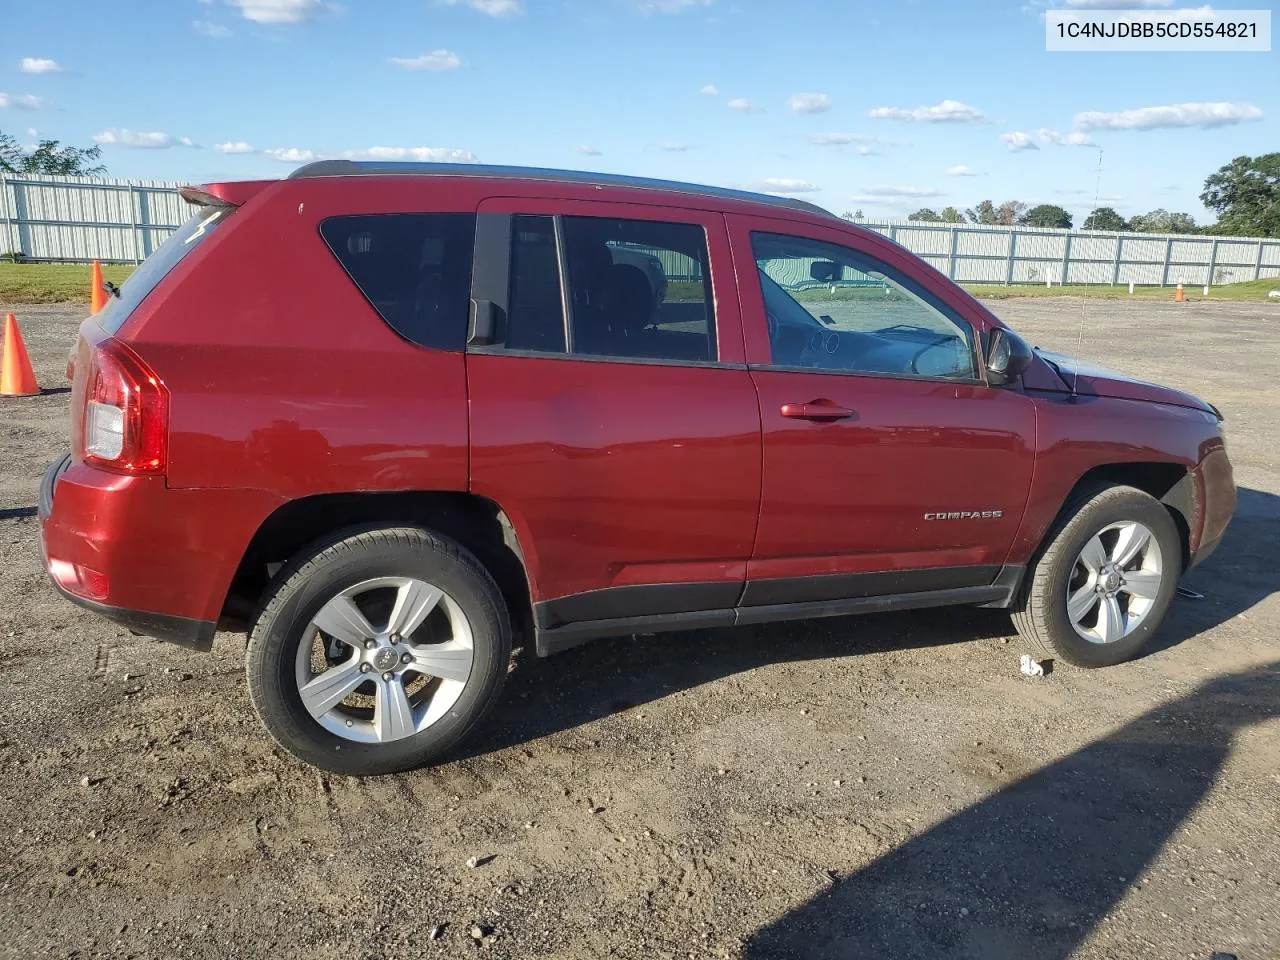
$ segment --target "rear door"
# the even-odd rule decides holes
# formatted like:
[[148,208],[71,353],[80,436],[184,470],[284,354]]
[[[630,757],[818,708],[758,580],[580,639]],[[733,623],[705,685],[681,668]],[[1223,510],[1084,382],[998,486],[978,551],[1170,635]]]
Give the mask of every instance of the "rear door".
[[545,629],[580,622],[732,609],[743,587],[760,497],[760,421],[755,391],[746,365],[723,215],[646,205],[494,198],[481,204],[473,292],[475,317],[467,355],[472,490],[502,505],[516,529],[530,575],[539,626]]
[[1004,561],[1023,512],[1031,479],[1035,430],[1033,405],[1018,390],[990,388],[982,378],[979,350],[981,320],[965,314],[925,274],[927,268],[897,248],[832,227],[733,216],[732,241],[740,272],[747,351],[761,404],[764,472],[760,526],[743,601],[744,606],[975,587],[991,584]]

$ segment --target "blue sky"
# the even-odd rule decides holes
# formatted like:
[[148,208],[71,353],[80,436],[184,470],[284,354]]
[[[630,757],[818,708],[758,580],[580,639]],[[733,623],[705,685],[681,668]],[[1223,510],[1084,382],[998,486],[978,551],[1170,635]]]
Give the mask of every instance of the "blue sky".
[[[971,2],[822,0],[201,0],[10,2],[5,4],[0,60],[0,128],[28,142],[38,135],[83,146],[98,141],[112,176],[203,181],[283,176],[303,160],[327,155],[454,159],[600,170],[787,192],[840,212],[860,207],[869,217],[904,215],[919,207],[969,206],[984,198],[1058,203],[1084,218],[1096,193],[1127,216],[1161,206],[1211,220],[1197,199],[1205,176],[1235,156],[1280,150],[1280,53],[1046,53],[1042,12],[1046,6],[1115,6],[1113,0]],[[1127,6],[1175,10],[1174,0],[1135,0]],[[1266,7],[1251,0],[1231,0],[1231,8]]]

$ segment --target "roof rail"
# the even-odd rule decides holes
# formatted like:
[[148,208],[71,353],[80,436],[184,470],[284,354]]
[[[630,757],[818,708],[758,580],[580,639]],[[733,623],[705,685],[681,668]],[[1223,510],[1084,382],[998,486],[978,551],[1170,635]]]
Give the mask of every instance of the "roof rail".
[[336,159],[316,161],[297,168],[288,179],[296,179],[344,176],[385,176],[389,175],[498,178],[623,187],[667,191],[720,199],[739,200],[793,209],[828,217],[836,217],[833,213],[807,201],[743,190],[623,175],[531,167],[458,163],[362,161]]

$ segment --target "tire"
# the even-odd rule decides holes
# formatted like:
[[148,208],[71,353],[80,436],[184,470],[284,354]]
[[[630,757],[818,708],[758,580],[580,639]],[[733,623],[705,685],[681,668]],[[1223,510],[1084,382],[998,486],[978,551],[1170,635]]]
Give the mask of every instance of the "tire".
[[[283,748],[307,763],[338,774],[364,776],[394,773],[430,764],[462,740],[497,699],[506,677],[512,642],[508,612],[496,583],[470,552],[452,540],[418,527],[351,528],[313,545],[279,571],[249,638],[246,665],[251,702],[267,729]],[[307,682],[332,676],[329,693]],[[391,631],[397,621],[408,627],[404,637]],[[330,707],[328,700],[358,683]],[[359,640],[371,628],[378,639]],[[316,620],[335,631],[325,633]]]
[[[1060,659],[1078,667],[1093,668],[1115,665],[1136,657],[1157,629],[1171,604],[1182,568],[1182,539],[1168,510],[1150,495],[1133,487],[1116,485],[1086,490],[1072,498],[1064,508],[1043,549],[1028,570],[1012,619],[1028,653],[1039,659]],[[1154,547],[1143,547],[1134,560],[1117,568],[1113,561],[1124,553],[1121,537],[1130,545],[1142,538],[1133,528],[1145,528]],[[1106,563],[1101,563],[1092,542],[1096,536],[1104,551]],[[1069,593],[1076,603],[1077,622],[1068,611]],[[1122,585],[1115,589],[1116,580],[1104,574],[1115,569]],[[1152,568],[1158,566],[1159,579],[1153,579]],[[1119,635],[1115,626],[1118,609],[1120,617]],[[1096,575],[1091,572],[1091,565],[1104,573]]]

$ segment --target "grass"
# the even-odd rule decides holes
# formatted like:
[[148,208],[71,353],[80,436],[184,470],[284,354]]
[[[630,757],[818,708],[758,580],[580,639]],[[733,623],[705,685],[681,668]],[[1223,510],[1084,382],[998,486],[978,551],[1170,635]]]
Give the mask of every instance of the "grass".
[[[86,264],[22,264],[0,263],[0,303],[13,304],[39,304],[73,302],[84,302],[87,311],[90,294],[90,266]],[[103,265],[103,278],[120,285],[135,269],[132,265]]]
[[[1076,297],[1119,300],[1123,299],[1172,301],[1175,294],[1175,287],[1137,286],[1131,298],[1126,285],[1076,285],[1047,287],[1035,285],[987,285],[963,284],[964,288],[972,295],[982,299],[1004,299],[1024,297]],[[1201,286],[1185,285],[1184,292],[1187,301],[1268,301],[1269,290],[1280,290],[1280,277],[1212,286],[1207,297],[1203,295]]]

